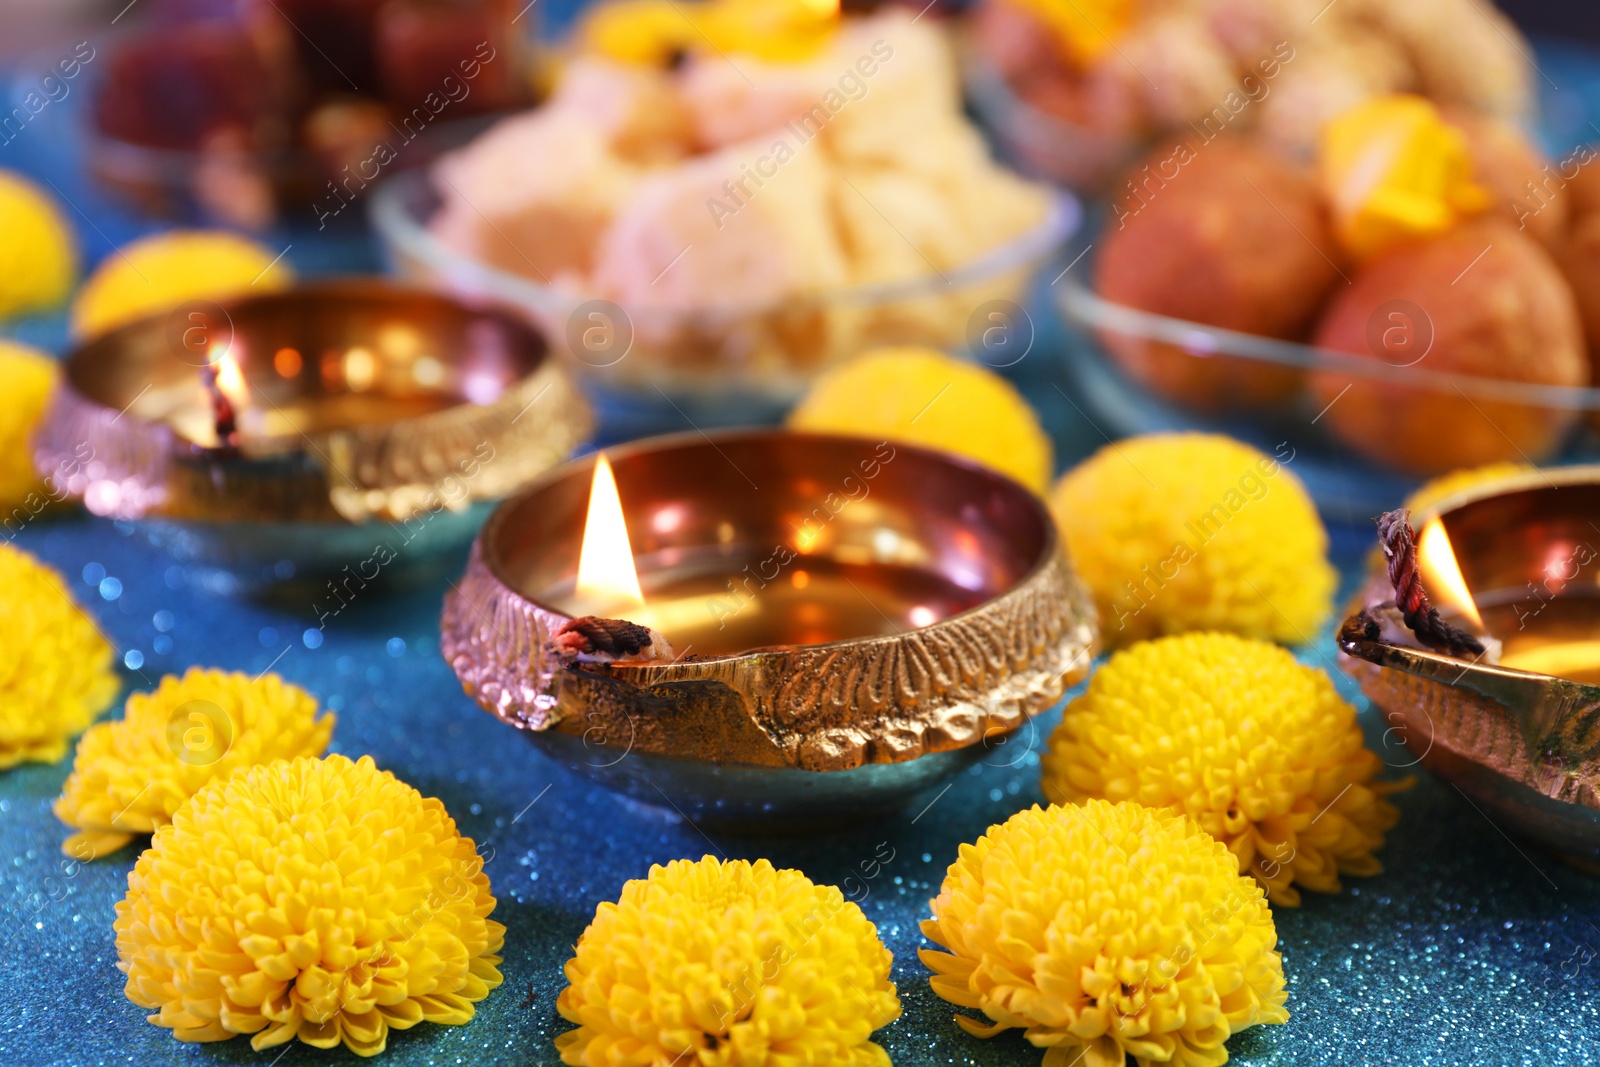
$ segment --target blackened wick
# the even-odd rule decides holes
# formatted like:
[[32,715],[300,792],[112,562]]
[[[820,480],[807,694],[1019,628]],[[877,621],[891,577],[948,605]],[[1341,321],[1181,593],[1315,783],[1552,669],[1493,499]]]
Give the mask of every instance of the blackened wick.
[[673,652],[665,637],[653,629],[625,620],[583,616],[565,621],[555,632],[545,647],[562,662],[607,663],[673,659]]
[[220,446],[229,447],[237,445],[237,422],[236,415],[232,402],[220,386],[218,369],[214,366],[209,364],[201,369],[201,378],[209,396],[212,408],[215,433]]
[[1409,510],[1401,508],[1383,514],[1376,519],[1380,544],[1387,563],[1389,579],[1394,591],[1395,602],[1407,625],[1422,644],[1436,651],[1459,657],[1481,655],[1486,648],[1476,636],[1444,620],[1426,595],[1418,565],[1415,534],[1409,522]]

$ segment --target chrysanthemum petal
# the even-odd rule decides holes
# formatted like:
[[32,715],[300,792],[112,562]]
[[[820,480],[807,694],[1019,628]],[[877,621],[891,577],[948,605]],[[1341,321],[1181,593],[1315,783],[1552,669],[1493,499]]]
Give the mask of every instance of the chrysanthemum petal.
[[81,860],[95,859],[120,849],[133,839],[134,834],[111,830],[88,830],[69,835],[62,844],[62,851],[68,855]]

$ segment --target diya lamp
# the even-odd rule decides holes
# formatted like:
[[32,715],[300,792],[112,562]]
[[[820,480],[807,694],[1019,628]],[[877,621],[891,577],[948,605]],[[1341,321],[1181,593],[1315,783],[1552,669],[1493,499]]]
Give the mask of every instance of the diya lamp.
[[319,586],[387,546],[384,568],[407,571],[469,541],[493,504],[568,456],[592,426],[588,408],[539,335],[516,316],[372,279],[320,283],[216,304],[197,302],[97,337],[68,355],[59,389],[35,439],[35,466],[95,514],[133,522],[140,536],[196,570],[201,583],[224,592],[258,592],[285,583]]
[[1035,494],[997,473],[940,452],[849,437],[773,430],[675,436],[642,441],[557,468],[499,508],[480,532],[464,576],[445,600],[440,649],[478,703],[573,769],[627,796],[727,828],[800,828],[858,819],[892,807],[977,759],[1014,763],[1007,739],[1085,674],[1097,640],[1091,600],[1072,570],[1048,511]]
[[1394,512],[1379,521],[1386,559],[1375,563],[1359,598],[1359,611],[1344,623],[1338,637],[1343,663],[1419,762],[1458,788],[1493,820],[1591,872],[1600,872],[1600,542],[1600,465],[1513,473],[1471,485],[1410,517]]

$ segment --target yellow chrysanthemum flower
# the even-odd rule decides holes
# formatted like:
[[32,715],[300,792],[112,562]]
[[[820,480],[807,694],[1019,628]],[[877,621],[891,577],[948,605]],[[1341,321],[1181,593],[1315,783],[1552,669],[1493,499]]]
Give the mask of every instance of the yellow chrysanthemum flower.
[[176,231],[152,235],[131,243],[105,258],[82,286],[72,308],[72,331],[78,339],[95,336],[146,316],[172,309],[193,299],[217,301],[250,293],[263,293],[287,288],[293,281],[292,271],[273,251],[228,231]]
[[1328,538],[1311,499],[1287,466],[1294,452],[1274,458],[1226,436],[1179,432],[1136,437],[1106,446],[1060,479],[1051,497],[1052,510],[1080,573],[1096,598],[1104,641],[1113,647],[1160,634],[1213,629],[1293,643],[1310,641],[1331,611],[1338,575],[1326,558]]
[[1211,1067],[1227,1062],[1226,1039],[1246,1027],[1287,1021],[1285,984],[1272,916],[1258,884],[1240,875],[1233,855],[1187,820],[1134,804],[1093,801],[1081,806],[1031,808],[992,828],[974,844],[963,844],[921,929],[948,952],[922,950],[935,993],[954,1004],[983,1011],[991,1025],[958,1014],[956,1021],[968,1032],[983,1038],[1017,1026],[1034,1046],[1046,1048],[1044,1067],[1123,1067],[1128,1056],[1140,1064]]
[[112,665],[113,651],[92,620],[73,600],[64,582],[55,572],[11,545],[0,543],[0,674],[0,768],[9,768],[22,761],[55,762],[66,754],[69,739],[84,730],[114,699],[120,684]]
[[774,869],[768,861],[724,861],[710,856],[653,866],[645,879],[626,882],[618,903],[602,902],[564,970],[570,984],[558,997],[559,1014],[580,1026],[555,1039],[563,1063],[577,1067],[652,1067],[665,1063],[766,1067],[794,1064],[827,1064],[842,1067],[889,1067],[888,1054],[870,1039],[873,1031],[900,1016],[900,1004],[889,975],[892,957],[858,907],[832,886],[816,886],[799,871]]
[[13,172],[0,169],[0,319],[53,307],[64,299],[70,289],[77,270],[77,259],[72,230],[51,196],[30,181]]
[[[0,339],[0,507],[8,512],[0,521],[12,523],[25,520],[50,502],[33,464],[31,438],[45,411],[58,376],[57,364],[49,356],[31,347]],[[26,508],[20,516],[9,513],[18,508]]]
[[474,1017],[473,1005],[497,985],[504,926],[488,919],[496,903],[473,840],[462,837],[440,801],[420,794],[366,757],[357,762],[337,755],[256,765],[207,785],[160,827],[130,874],[128,894],[116,907],[118,966],[127,974],[126,995],[138,1006],[157,1010],[148,1020],[183,1041],[207,1042],[249,1033],[257,1051],[294,1039],[322,1049],[342,1044],[363,1057],[383,1052],[390,1029],[404,1030],[424,1021],[458,1026]]
[[1319,892],[1338,892],[1340,874],[1370,876],[1382,870],[1374,855],[1399,813],[1384,797],[1408,784],[1375,782],[1384,765],[1366,746],[1352,706],[1341,698],[1326,673],[1305,665],[1279,646],[1226,634],[1200,632],[1141,643],[1112,657],[1092,678],[1085,692],[1069,704],[1041,763],[1045,796],[1058,803],[1093,798],[1132,802],[1185,814],[1234,853],[1241,868],[1263,883],[1273,904],[1299,905],[1297,885]]
[[212,779],[224,779],[240,768],[300,756],[321,756],[326,750],[335,722],[331,713],[319,719],[316,698],[272,674],[253,679],[248,674],[191,668],[182,678],[166,675],[152,693],[135,693],[127,699],[124,718],[92,727],[79,741],[74,767],[53,810],[66,825],[81,829],[64,841],[63,852],[81,859],[101,857],[124,846],[135,834],[148,833],[169,822],[177,809]]
[[1029,404],[1009,382],[985,368],[931,349],[909,347],[876,349],[820,375],[787,419],[791,429],[848,434],[908,443],[964,456],[997,470],[1042,494],[1048,486],[1052,467],[1052,445]]

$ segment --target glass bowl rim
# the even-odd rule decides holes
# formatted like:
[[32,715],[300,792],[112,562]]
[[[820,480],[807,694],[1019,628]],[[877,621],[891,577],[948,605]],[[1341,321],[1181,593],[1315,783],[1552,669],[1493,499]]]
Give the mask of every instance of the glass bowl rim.
[[[1048,186],[1049,206],[1044,218],[1036,225],[955,268],[903,279],[835,287],[800,293],[773,301],[747,305],[710,303],[690,305],[654,304],[628,307],[630,317],[647,321],[656,318],[675,321],[699,315],[719,317],[752,317],[811,307],[840,306],[870,306],[955,292],[1018,269],[1036,269],[1061,252],[1081,225],[1085,214],[1080,199],[1068,189]],[[427,169],[398,173],[375,190],[369,209],[378,239],[434,271],[471,279],[494,295],[527,306],[559,311],[603,297],[566,288],[502,269],[455,248],[432,233],[406,200],[421,193],[434,193]]]
[[1225,356],[1271,366],[1345,375],[1351,378],[1437,392],[1454,390],[1470,402],[1476,397],[1498,403],[1577,411],[1600,411],[1600,386],[1565,386],[1521,381],[1424,368],[1419,365],[1426,353],[1414,364],[1402,365],[1309,344],[1247,333],[1153,313],[1105,299],[1078,278],[1063,279],[1056,301],[1070,324],[1171,344],[1197,359]]

